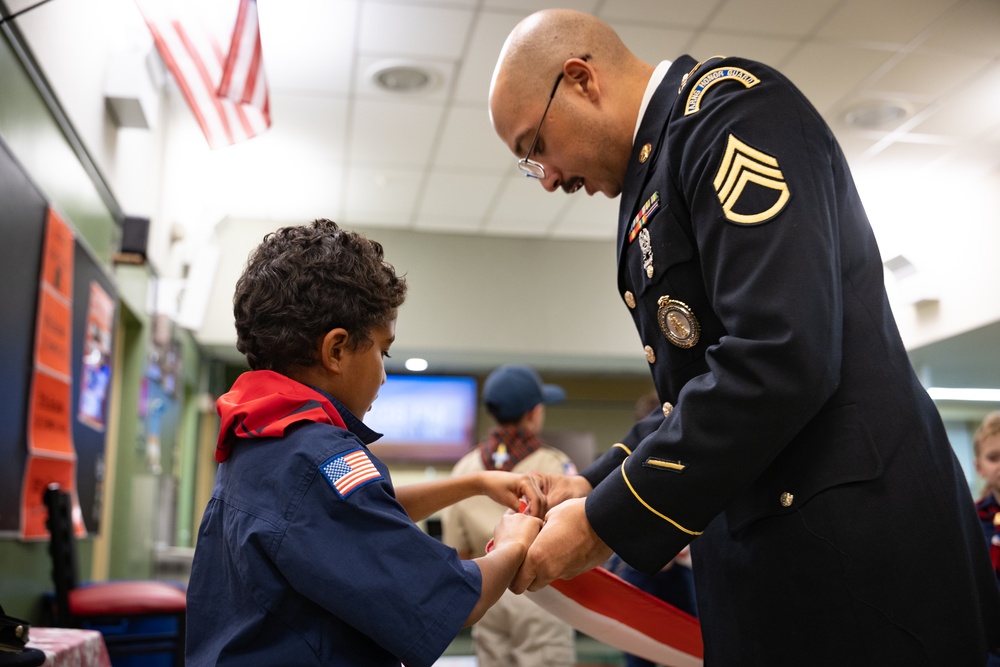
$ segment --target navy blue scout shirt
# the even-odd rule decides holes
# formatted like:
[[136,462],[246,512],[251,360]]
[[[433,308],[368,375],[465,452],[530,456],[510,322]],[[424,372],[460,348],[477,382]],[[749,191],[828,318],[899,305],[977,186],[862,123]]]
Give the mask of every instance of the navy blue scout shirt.
[[460,560],[455,551],[419,530],[397,502],[387,468],[364,447],[380,437],[326,393],[344,420],[348,429],[307,421],[289,428],[284,437],[242,441],[219,469],[216,485],[202,521],[188,589],[187,664],[191,667],[206,665],[307,665],[375,667],[431,666],[457,634],[481,595],[481,574],[475,563]]

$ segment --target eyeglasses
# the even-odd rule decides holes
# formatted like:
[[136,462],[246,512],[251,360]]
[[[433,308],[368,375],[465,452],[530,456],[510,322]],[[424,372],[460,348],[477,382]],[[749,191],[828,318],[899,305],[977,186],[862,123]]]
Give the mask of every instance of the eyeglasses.
[[557,77],[544,111],[535,132],[525,157],[518,161],[518,167],[523,174],[528,178],[545,179],[545,168],[539,163],[530,159],[530,158],[536,147],[540,130],[555,94],[564,76],[564,72],[560,72]]

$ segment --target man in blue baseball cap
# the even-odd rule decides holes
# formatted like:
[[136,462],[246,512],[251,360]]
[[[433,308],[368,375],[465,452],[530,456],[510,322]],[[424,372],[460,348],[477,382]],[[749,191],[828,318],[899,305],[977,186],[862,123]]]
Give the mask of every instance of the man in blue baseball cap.
[[[564,388],[551,384],[544,384],[537,372],[526,365],[504,365],[491,372],[483,386],[482,399],[486,409],[496,421],[496,425],[482,442],[455,465],[452,475],[462,475],[473,471],[502,470],[522,473],[532,471],[573,474],[576,468],[564,452],[544,444],[539,436],[545,422],[545,405],[565,400]],[[479,667],[505,667],[511,665],[526,667],[570,667],[575,664],[574,631],[568,624],[556,618],[528,599],[509,592],[473,626],[472,633]],[[444,511],[442,522],[443,542],[457,549],[461,558],[473,558],[483,554],[497,522],[506,510],[492,501],[480,502],[476,497],[453,505]]]

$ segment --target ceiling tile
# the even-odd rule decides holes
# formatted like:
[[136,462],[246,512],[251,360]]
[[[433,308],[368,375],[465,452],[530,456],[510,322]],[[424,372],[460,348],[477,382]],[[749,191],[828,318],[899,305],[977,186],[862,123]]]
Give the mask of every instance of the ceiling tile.
[[435,170],[430,175],[422,192],[422,200],[419,207],[418,219],[425,223],[430,221],[435,217],[461,217],[469,219],[478,225],[490,208],[494,196],[504,180],[501,176],[482,175]]
[[472,24],[470,35],[470,44],[474,45],[463,60],[454,94],[456,102],[466,105],[477,105],[486,108],[489,88],[496,63],[503,45],[507,37],[522,17],[518,14],[481,12]]
[[9,14],[14,14],[30,8],[33,5],[37,3],[37,0],[6,0],[5,5]]
[[419,5],[423,5],[432,4],[436,6],[448,6],[464,8],[475,8],[479,0],[434,0],[429,3],[428,0],[390,0],[392,4]]
[[937,29],[925,42],[926,46],[996,57],[1000,38],[1000,4],[995,0],[968,0],[956,4],[953,10],[949,12]]
[[361,226],[372,225],[396,227],[403,227],[409,224],[423,177],[422,171],[415,170],[380,169],[351,165],[348,171],[344,211],[344,223],[348,226]]
[[966,140],[985,132],[990,128],[1000,125],[1000,65],[995,64],[965,82],[961,87],[938,101],[934,112],[913,129],[916,131],[935,134],[952,135]]
[[918,170],[943,157],[949,152],[949,147],[933,144],[924,143],[894,142],[868,161],[869,166],[880,169],[891,170],[896,170],[900,173]]
[[703,60],[715,55],[737,56],[752,59],[773,66],[779,66],[798,45],[796,40],[789,38],[763,38],[744,35],[735,35],[711,31],[706,31],[698,34],[690,48],[690,54],[697,59]]
[[280,6],[284,0],[261,0],[258,4],[262,51],[270,90],[276,93],[305,94],[313,93],[334,94],[347,94],[350,89],[350,68],[356,43],[355,32],[359,2],[352,0],[329,1],[325,0],[296,0],[295,11],[286,11]]
[[396,102],[381,102],[358,100],[353,104],[350,146],[350,161],[366,164],[381,164],[412,167],[422,167],[427,164],[436,137],[443,112],[443,106]]
[[969,79],[984,69],[987,63],[985,58],[969,55],[962,55],[921,50],[907,55],[886,72],[870,83],[869,90],[883,94],[891,94],[896,93],[911,97],[934,99],[944,92],[959,89],[965,80]]
[[663,60],[672,60],[684,53],[686,45],[690,40],[690,35],[689,31],[623,24],[613,24],[614,28],[628,48],[638,57],[647,63],[656,64]]
[[445,58],[457,59],[461,56],[473,15],[472,10],[439,7],[390,4],[375,2],[365,2],[362,6],[358,43],[359,52],[370,55]]
[[[554,3],[550,0],[485,0],[484,7],[493,10],[509,11],[520,14],[522,18],[537,11],[552,7]],[[602,3],[597,0],[563,0],[557,4],[560,7],[582,11],[593,14],[597,6]]]
[[807,2],[789,2],[785,0],[726,0],[711,16],[708,27],[715,30],[754,34],[761,36],[803,36],[810,33],[821,23],[823,19],[840,0],[811,0]]
[[567,195],[561,191],[549,193],[539,183],[518,174],[513,174],[505,178],[505,184],[501,187],[494,209],[488,213],[487,229],[493,231],[505,228],[530,230],[532,235],[546,233],[553,219],[558,216],[567,204]]
[[856,42],[860,41],[907,43],[919,35],[956,4],[956,0],[923,0],[917,3],[910,0],[845,0],[815,34],[821,40],[835,39]]
[[617,23],[632,22],[641,25],[665,27],[696,27],[704,25],[713,12],[714,6],[718,3],[708,2],[691,2],[687,0],[620,0],[613,2],[603,2],[597,16],[612,24]]
[[493,130],[484,107],[468,108],[454,106],[447,117],[442,135],[433,160],[435,166],[450,169],[457,168],[484,171],[504,175],[511,173],[516,169],[516,159],[509,151]]
[[[782,67],[782,72],[801,89],[808,99],[823,113],[836,106],[842,106],[854,98],[862,83],[892,55],[887,51],[824,43],[810,43],[797,50]],[[831,67],[830,63],[837,63],[837,67]]]

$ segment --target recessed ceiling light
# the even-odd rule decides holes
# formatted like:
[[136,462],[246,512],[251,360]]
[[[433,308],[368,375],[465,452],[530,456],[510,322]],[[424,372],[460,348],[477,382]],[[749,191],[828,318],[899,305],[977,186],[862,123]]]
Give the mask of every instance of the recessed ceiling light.
[[409,94],[427,92],[437,87],[440,77],[433,69],[422,64],[408,61],[389,60],[375,63],[368,71],[368,77],[377,88],[393,93],[402,94]]
[[420,372],[426,370],[428,367],[428,362],[421,358],[410,358],[406,360],[405,365],[406,369],[415,372]]
[[910,107],[903,102],[891,100],[862,101],[845,113],[845,121],[850,125],[864,129],[876,129],[885,127],[906,118],[911,112]]

